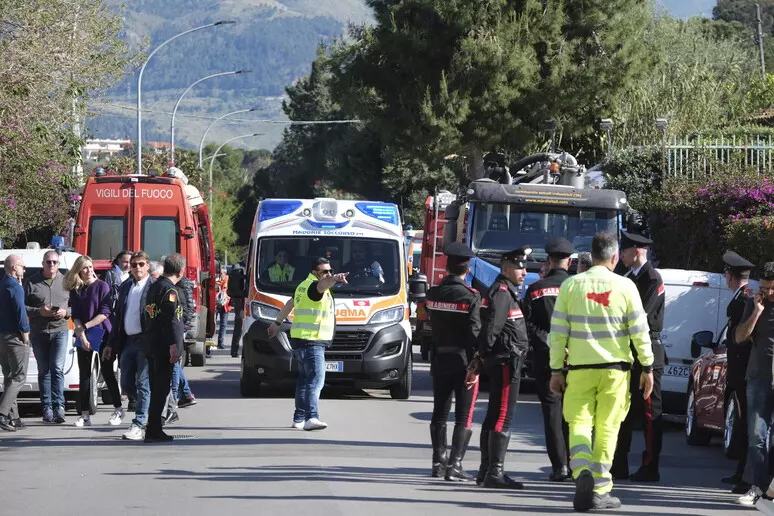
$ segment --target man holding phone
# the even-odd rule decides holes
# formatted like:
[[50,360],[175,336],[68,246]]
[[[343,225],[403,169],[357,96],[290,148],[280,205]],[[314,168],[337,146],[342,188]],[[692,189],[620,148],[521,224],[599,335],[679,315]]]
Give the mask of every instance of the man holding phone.
[[63,287],[63,274],[59,273],[60,255],[57,250],[48,250],[43,257],[41,271],[31,276],[24,284],[26,310],[29,318],[32,347],[37,364],[39,389],[42,408],[43,422],[61,424],[65,422],[64,373],[65,360],[68,346],[69,294]]
[[771,407],[774,402],[774,391],[772,387],[772,354],[774,350],[774,262],[767,262],[762,266],[759,289],[747,303],[741,322],[735,329],[734,342],[745,342],[749,339],[752,343],[746,375],[747,384],[748,442],[747,465],[743,480],[751,485],[747,493],[736,500],[739,505],[754,506],[769,484],[769,477],[767,465],[768,449],[768,436],[774,423]]

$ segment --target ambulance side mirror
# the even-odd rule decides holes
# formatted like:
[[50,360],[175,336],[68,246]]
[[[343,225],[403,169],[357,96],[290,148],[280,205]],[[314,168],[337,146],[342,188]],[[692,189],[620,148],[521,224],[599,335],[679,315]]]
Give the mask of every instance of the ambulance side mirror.
[[712,349],[717,346],[714,340],[714,335],[712,331],[705,330],[693,334],[691,345],[691,355],[693,359],[698,358],[701,354],[701,348],[708,348]]
[[409,301],[415,303],[424,302],[428,287],[426,274],[415,274],[408,280],[409,296]]
[[456,241],[458,229],[458,221],[460,213],[460,205],[456,203],[451,203],[446,208],[444,214],[444,218],[446,221],[443,231],[443,246],[445,246]]

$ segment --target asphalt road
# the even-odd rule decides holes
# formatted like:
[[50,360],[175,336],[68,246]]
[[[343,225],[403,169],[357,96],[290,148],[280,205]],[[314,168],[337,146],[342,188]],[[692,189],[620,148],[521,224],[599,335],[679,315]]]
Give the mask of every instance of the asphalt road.
[[[428,364],[416,363],[414,393],[409,401],[392,401],[385,392],[324,391],[320,416],[331,425],[326,431],[308,432],[290,429],[293,406],[292,392],[280,390],[263,399],[241,399],[238,388],[239,364],[224,351],[216,351],[206,367],[185,369],[199,404],[180,410],[181,421],[166,430],[181,438],[170,444],[150,445],[120,440],[125,427],[111,428],[106,423],[112,408],[103,405],[90,428],[73,428],[74,415],[68,415],[68,426],[43,425],[37,416],[29,416],[29,429],[14,434],[0,433],[1,516],[104,514],[213,516],[230,514],[367,515],[461,515],[502,513],[519,514],[559,514],[571,512],[572,483],[556,484],[545,481],[549,467],[543,444],[541,414],[534,394],[524,393],[517,412],[506,467],[510,475],[525,482],[525,491],[501,492],[479,488],[473,484],[455,484],[429,478],[430,458],[428,427],[432,405]],[[613,493],[621,498],[625,506],[609,514],[678,514],[725,515],[738,512],[757,513],[733,504],[734,497],[718,481],[734,467],[724,458],[718,443],[706,448],[687,447],[679,427],[673,427],[665,438],[661,483],[654,485],[616,484]],[[479,458],[477,426],[465,464],[469,470],[476,470]],[[477,404],[476,421],[480,426],[486,403],[486,394]],[[633,448],[638,452],[643,441],[638,437]],[[639,460],[634,452],[630,461],[635,468]]]

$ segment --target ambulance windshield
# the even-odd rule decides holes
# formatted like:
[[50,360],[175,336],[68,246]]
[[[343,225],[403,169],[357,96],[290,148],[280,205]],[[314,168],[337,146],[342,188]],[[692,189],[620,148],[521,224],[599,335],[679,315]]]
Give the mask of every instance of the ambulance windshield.
[[260,290],[268,292],[292,294],[300,282],[307,278],[311,270],[311,265],[313,257],[324,257],[329,260],[334,273],[349,272],[348,283],[334,286],[335,295],[370,296],[393,295],[399,292],[401,276],[398,241],[363,238],[337,237],[322,237],[272,237],[262,238],[259,242],[258,258],[255,273],[255,281]]
[[538,211],[520,211],[519,207],[506,204],[476,203],[472,232],[473,249],[480,254],[497,254],[523,246],[531,247],[533,252],[532,256],[539,261],[546,260],[545,245],[553,237],[563,237],[572,242],[577,252],[590,251],[592,238],[597,233],[602,231],[617,232],[617,212],[613,210],[565,209],[553,211],[544,210]]

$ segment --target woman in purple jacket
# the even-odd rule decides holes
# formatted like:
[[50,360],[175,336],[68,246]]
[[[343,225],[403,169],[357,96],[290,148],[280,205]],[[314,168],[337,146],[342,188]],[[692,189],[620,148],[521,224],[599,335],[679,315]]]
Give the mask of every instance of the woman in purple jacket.
[[[76,336],[81,341],[81,347],[76,348],[80,375],[80,398],[81,416],[74,424],[78,427],[91,426],[90,413],[91,385],[93,355],[107,339],[111,330],[110,316],[113,303],[110,286],[95,276],[92,261],[88,256],[80,256],[63,278],[63,287],[70,292],[69,302]],[[125,415],[121,402],[119,387],[112,366],[112,362],[103,362],[101,366],[101,372],[110,393],[115,409],[109,420],[109,425],[116,426],[121,424]],[[89,342],[86,331],[97,326],[105,330],[101,343]]]

